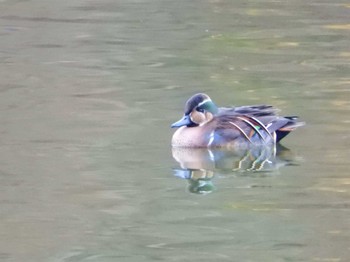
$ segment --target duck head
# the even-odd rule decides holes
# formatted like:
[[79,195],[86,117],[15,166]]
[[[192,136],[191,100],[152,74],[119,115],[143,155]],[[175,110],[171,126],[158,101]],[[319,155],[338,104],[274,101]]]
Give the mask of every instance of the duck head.
[[196,94],[189,98],[185,105],[184,112],[184,116],[180,120],[176,122],[171,125],[172,128],[177,128],[182,126],[193,127],[197,126],[202,125],[212,120],[214,116],[218,111],[217,107],[207,94],[200,93]]

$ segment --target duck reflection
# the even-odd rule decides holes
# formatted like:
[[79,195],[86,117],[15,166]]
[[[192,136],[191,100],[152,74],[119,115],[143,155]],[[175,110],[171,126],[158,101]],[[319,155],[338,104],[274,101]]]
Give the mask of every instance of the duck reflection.
[[217,172],[238,172],[242,173],[255,172],[271,172],[280,168],[280,167],[293,164],[291,151],[281,145],[277,145],[277,147],[258,147],[247,150],[233,150],[217,149],[195,148],[173,148],[172,151],[173,158],[179,163],[180,167],[173,170],[175,176],[188,180],[189,184],[189,191],[193,193],[203,194],[212,192],[215,188],[212,179]]

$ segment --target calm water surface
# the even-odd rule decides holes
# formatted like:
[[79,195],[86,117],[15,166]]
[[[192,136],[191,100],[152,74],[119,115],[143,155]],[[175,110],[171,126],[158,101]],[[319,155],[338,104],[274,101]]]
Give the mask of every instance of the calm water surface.
[[[201,1],[119,0],[87,1],[1,0],[0,8],[0,261],[9,261],[255,261],[350,261],[350,180],[349,176],[350,80],[350,6],[348,1],[265,1],[221,0]],[[286,138],[283,145],[288,148],[275,155],[270,152],[246,152],[242,154],[203,151],[189,152],[171,152],[170,140],[173,131],[168,126],[181,116],[184,102],[192,94],[199,91],[208,93],[219,105],[272,104],[280,108],[283,114],[300,116],[308,124]]]

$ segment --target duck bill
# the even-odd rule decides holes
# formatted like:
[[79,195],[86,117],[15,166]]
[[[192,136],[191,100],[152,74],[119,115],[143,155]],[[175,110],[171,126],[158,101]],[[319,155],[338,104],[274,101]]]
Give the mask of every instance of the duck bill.
[[189,116],[188,115],[184,115],[183,118],[182,118],[178,121],[172,124],[171,127],[172,128],[177,128],[183,126],[192,124],[192,122]]

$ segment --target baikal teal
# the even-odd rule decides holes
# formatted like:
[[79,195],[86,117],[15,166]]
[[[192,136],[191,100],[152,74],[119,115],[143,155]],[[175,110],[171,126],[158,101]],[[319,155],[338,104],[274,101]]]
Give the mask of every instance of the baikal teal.
[[189,98],[185,105],[184,114],[180,120],[170,126],[177,129],[172,138],[172,147],[202,148],[239,148],[244,149],[263,145],[274,146],[293,130],[305,124],[298,121],[298,117],[294,116],[278,116],[277,109],[269,105],[261,105],[230,107],[217,107],[207,94],[199,93]]

